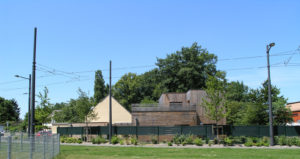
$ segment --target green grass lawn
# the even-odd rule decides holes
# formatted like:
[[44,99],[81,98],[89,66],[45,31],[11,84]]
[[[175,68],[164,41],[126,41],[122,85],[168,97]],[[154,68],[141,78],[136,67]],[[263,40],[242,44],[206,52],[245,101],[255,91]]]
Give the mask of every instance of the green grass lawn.
[[115,147],[81,146],[61,146],[61,152],[57,159],[186,159],[184,158],[193,159],[211,159],[250,159],[300,159],[300,149],[244,149],[222,148],[207,149],[205,148],[201,149],[187,148],[154,148],[132,147]]

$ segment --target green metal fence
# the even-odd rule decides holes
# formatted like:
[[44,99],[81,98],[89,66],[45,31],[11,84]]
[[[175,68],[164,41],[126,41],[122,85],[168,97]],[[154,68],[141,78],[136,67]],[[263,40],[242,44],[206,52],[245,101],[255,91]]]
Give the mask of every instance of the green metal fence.
[[[204,125],[202,126],[137,126],[113,126],[112,131],[114,135],[137,135],[135,136],[144,135],[155,135],[159,136],[164,135],[189,134],[191,134],[209,138],[215,137],[216,128],[211,125]],[[230,126],[226,125],[219,128],[219,133],[229,136],[249,136],[258,137],[269,136],[269,126]],[[88,127],[88,131],[86,131],[85,127],[58,127],[57,132],[61,135],[65,136],[80,135],[82,136],[86,134],[86,132],[90,135],[104,135],[108,134],[108,126],[100,126],[98,127]],[[300,136],[300,126],[274,126],[274,136]]]

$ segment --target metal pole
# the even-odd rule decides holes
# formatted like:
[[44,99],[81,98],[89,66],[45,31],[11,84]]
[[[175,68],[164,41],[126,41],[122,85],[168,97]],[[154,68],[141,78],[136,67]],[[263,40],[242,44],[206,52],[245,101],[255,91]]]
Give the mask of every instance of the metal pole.
[[33,151],[34,147],[33,149],[34,144],[33,146],[33,140],[34,136],[30,136],[29,140],[30,138],[30,159],[33,159]]
[[29,90],[28,94],[29,92],[28,107],[28,137],[30,137],[31,131],[31,112],[30,114],[31,107],[30,109],[31,105],[31,74],[29,74]]
[[11,159],[11,154],[12,142],[12,138],[10,135],[8,138],[8,144],[7,155],[7,159]]
[[43,138],[43,159],[46,159],[46,137],[48,136],[44,135]]
[[23,132],[21,132],[20,144],[21,148],[21,152],[23,152]]
[[110,60],[110,68],[109,83],[109,141],[111,145],[112,131],[112,107],[111,92],[111,71],[112,73],[111,67],[112,63]]
[[269,53],[271,46],[272,45],[267,45],[267,59],[268,75],[268,95],[269,111],[269,124],[270,142],[270,146],[273,146],[274,144],[273,126],[273,121],[272,110],[272,106],[271,91],[271,86],[270,71],[269,57]]
[[37,28],[34,28],[34,46],[33,55],[32,72],[32,86],[31,105],[31,134],[34,135],[35,133],[35,86],[36,72],[35,74],[36,68],[36,44],[37,32]]

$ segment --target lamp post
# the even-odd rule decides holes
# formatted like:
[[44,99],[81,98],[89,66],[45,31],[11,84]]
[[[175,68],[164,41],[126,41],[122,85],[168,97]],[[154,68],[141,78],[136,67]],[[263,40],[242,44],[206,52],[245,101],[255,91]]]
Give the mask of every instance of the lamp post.
[[271,90],[271,86],[270,69],[269,56],[269,52],[271,48],[271,47],[275,46],[275,43],[270,43],[270,44],[266,46],[267,59],[268,75],[268,95],[269,111],[269,125],[270,141],[270,146],[274,146],[274,141],[273,126],[273,122],[272,107]]
[[29,80],[29,88],[28,97],[29,95],[28,102],[28,136],[30,136],[31,132],[31,122],[30,118],[31,120],[30,116],[31,112],[30,114],[31,107],[30,109],[31,101],[31,75],[30,73],[28,78],[22,76],[16,75],[14,76],[18,78],[22,78],[28,80]]

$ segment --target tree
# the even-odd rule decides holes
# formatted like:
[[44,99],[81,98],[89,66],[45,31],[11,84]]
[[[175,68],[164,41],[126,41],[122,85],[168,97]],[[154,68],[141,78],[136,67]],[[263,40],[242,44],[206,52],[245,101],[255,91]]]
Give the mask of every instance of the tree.
[[20,120],[19,116],[20,112],[20,109],[17,103],[14,99],[8,100],[4,98],[0,97],[0,123],[4,124],[5,122],[9,121],[16,122]]
[[201,46],[196,43],[192,43],[194,44],[190,47],[183,47],[181,50],[171,54],[168,54],[166,58],[162,59],[158,58],[156,64],[159,68],[159,70],[162,76],[162,84],[166,87],[168,92],[185,92],[191,89],[202,89],[206,87],[206,81],[209,76],[213,76],[217,73],[216,66],[217,58],[214,54],[210,54],[207,50],[202,48]]
[[93,99],[88,97],[86,93],[80,89],[78,91],[78,95],[79,95],[77,99],[70,99],[70,101],[59,111],[54,114],[54,120],[57,122],[72,122],[70,123],[77,122],[86,122],[88,117],[92,119],[96,114],[93,113],[92,109],[95,103]]
[[[255,89],[250,90],[248,97],[250,102],[254,103],[254,105],[253,106],[248,108],[247,114],[246,118],[247,124],[256,125],[265,125],[269,124],[268,106],[268,82],[266,79],[266,81],[262,83],[262,87]],[[271,92],[272,102],[274,105],[272,110],[274,117],[274,125],[278,125],[276,124],[282,125],[286,122],[292,121],[291,120],[291,114],[288,109],[285,108],[286,101],[287,101],[284,97],[280,95],[280,91],[277,87],[272,85],[271,88]]]
[[243,82],[235,81],[228,83],[226,87],[226,100],[231,101],[244,102],[248,101],[248,96],[249,90],[248,86],[244,85]]
[[283,98],[279,98],[277,101],[272,103],[273,113],[274,121],[274,125],[286,125],[288,123],[293,122],[292,114],[291,110],[286,107],[287,101],[287,100]]
[[131,104],[134,103],[139,103],[143,98],[141,94],[141,86],[140,77],[133,73],[129,73],[124,75],[123,75],[119,81],[114,85],[113,92],[114,97],[128,110],[130,111],[131,109]]
[[53,109],[52,108],[52,104],[50,102],[50,98],[48,97],[49,91],[47,87],[44,87],[43,93],[39,92],[38,97],[40,101],[35,111],[35,115],[36,125],[42,125],[43,123],[47,123],[51,121],[51,119],[50,114],[51,114]]
[[108,93],[108,91],[107,91],[105,86],[105,82],[103,78],[102,72],[101,70],[97,70],[95,73],[94,91],[94,94],[95,104],[99,103],[101,99],[102,100]]
[[[226,84],[225,73],[221,72],[217,72],[215,76],[209,76],[207,81],[206,84],[207,88],[205,89],[207,96],[207,98],[203,98],[204,105],[205,111],[206,116],[210,119],[215,121],[217,127],[218,129],[218,123],[221,119],[225,117],[225,107],[224,109],[225,99],[224,95],[225,93],[225,88]],[[217,139],[219,134],[217,129]]]

